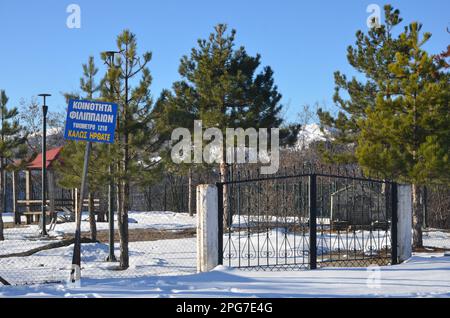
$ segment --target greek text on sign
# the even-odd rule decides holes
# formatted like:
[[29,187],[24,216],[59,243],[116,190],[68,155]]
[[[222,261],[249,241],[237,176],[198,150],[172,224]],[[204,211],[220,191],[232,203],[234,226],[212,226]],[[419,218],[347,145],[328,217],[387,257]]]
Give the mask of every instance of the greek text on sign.
[[118,105],[113,103],[102,102],[83,100],[69,100],[65,131],[65,139],[87,141],[91,142],[110,143],[114,143],[114,135],[116,124],[116,120]]

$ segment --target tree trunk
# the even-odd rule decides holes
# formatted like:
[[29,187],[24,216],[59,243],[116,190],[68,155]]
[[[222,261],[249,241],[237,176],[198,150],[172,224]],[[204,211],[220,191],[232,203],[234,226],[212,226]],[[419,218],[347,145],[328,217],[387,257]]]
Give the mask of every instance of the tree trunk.
[[119,182],[121,185],[120,189],[121,193],[119,194],[122,198],[120,213],[118,217],[119,219],[119,225],[120,247],[120,269],[127,269],[129,266],[129,252],[128,245],[129,241],[128,224],[129,198],[130,191],[129,182],[128,172],[129,158],[129,150],[128,146],[129,138],[128,134],[124,133],[124,143],[123,166],[123,179]]
[[2,213],[0,210],[0,241],[4,241],[4,235],[3,230],[4,226],[2,218]]
[[2,218],[2,211],[0,211],[0,241],[4,241],[4,232],[3,234],[4,229],[3,231],[4,226]]
[[416,248],[422,248],[423,246],[422,230],[423,222],[423,212],[422,193],[422,189],[420,185],[414,184],[412,185],[413,213],[413,246]]
[[97,212],[97,221],[100,222],[107,222],[107,213],[104,211],[107,211],[107,208],[100,202],[100,206],[98,211]]
[[192,170],[193,169],[189,168],[188,185],[188,207],[189,215],[192,216],[194,215],[195,206],[194,204],[193,185]]
[[129,267],[129,252],[128,247],[129,239],[128,222],[129,200],[129,185],[126,180],[124,184],[123,195],[123,204],[122,221],[121,234],[123,243],[122,241],[120,260],[120,264],[121,268],[125,269]]
[[[128,229],[124,229],[128,224],[128,218],[124,216],[124,206],[123,183],[120,179],[117,184],[117,193],[116,191],[117,199],[117,215],[118,229],[120,242],[120,255],[119,259],[120,263],[120,269],[124,269],[128,268]],[[120,169],[117,170],[120,171]]]
[[148,190],[146,195],[147,199],[146,197],[147,210],[149,211],[152,211],[152,187],[150,186],[148,186]]
[[90,230],[91,240],[96,241],[97,237],[97,230],[96,225],[95,212],[94,199],[91,192],[89,192],[88,197],[89,220],[90,226]]
[[[232,218],[229,212],[228,205],[228,199],[227,201],[228,193],[228,189],[227,185],[223,185],[223,225],[224,229],[227,229],[232,220],[230,219]],[[220,171],[220,181],[223,182],[227,181],[228,173],[228,167],[226,163],[222,162],[219,167]]]
[[120,190],[122,199],[120,212],[118,217],[118,221],[120,241],[120,269],[127,269],[129,266],[129,252],[128,245],[129,241],[128,232],[128,221],[129,199],[129,184],[125,179],[120,187],[122,189]]
[[4,241],[4,226],[3,222],[2,215],[5,211],[4,212],[5,206],[5,198],[4,194],[5,182],[5,178],[3,162],[3,158],[1,158],[0,177],[0,188],[1,193],[0,218],[0,241]]

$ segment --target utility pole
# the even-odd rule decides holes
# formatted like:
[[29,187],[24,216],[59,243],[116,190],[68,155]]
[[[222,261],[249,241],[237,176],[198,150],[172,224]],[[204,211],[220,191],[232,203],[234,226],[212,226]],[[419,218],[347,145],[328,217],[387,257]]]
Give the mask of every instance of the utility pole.
[[43,97],[42,116],[43,114],[42,133],[42,161],[41,180],[42,184],[41,188],[42,192],[41,219],[41,226],[42,230],[41,232],[41,236],[47,236],[46,223],[46,208],[47,204],[46,199],[46,188],[47,190],[46,184],[47,180],[46,175],[46,134],[47,126],[46,119],[48,110],[48,106],[46,104],[46,97],[50,97],[50,94],[42,93],[37,96]]

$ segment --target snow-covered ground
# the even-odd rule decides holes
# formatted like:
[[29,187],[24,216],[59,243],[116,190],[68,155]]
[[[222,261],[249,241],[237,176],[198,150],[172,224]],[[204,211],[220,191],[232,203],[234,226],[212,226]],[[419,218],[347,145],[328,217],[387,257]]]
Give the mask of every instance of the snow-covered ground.
[[[309,233],[294,232],[289,232],[282,228],[278,228],[258,233],[252,233],[250,234],[246,231],[232,233],[230,236],[225,235],[224,240],[224,259],[226,263],[232,266],[243,266],[272,265],[307,264],[309,256]],[[340,260],[347,260],[355,258],[355,253],[364,254],[365,258],[376,257],[390,248],[390,239],[384,231],[356,231],[353,233],[339,235],[335,233],[325,232],[321,233],[317,232],[317,254],[322,262],[330,258],[330,253],[335,252],[339,252]]]
[[423,243],[425,247],[431,247],[449,249],[450,251],[450,231],[445,232],[441,230],[434,229],[430,229],[428,230],[423,232]]
[[[116,271],[117,263],[104,262],[108,255],[108,245],[100,243],[92,244],[82,244],[81,257],[81,266],[82,276],[86,278],[122,278],[139,277],[153,275],[176,275],[196,273],[196,242],[194,238],[168,240],[129,242],[130,267],[124,271]],[[15,285],[49,282],[59,282],[67,280],[70,272],[73,250],[73,245],[70,246],[41,251],[30,256],[24,257],[12,257],[0,259],[0,276]],[[119,245],[115,244],[115,255],[119,256]]]
[[404,264],[375,268],[328,268],[311,271],[278,271],[272,272],[262,271],[244,271],[219,267],[210,272],[183,276],[150,276],[143,278],[115,279],[82,279],[81,287],[76,288],[66,284],[41,285],[13,287],[0,287],[0,297],[218,297],[222,298],[229,297],[450,297],[450,257],[446,257],[441,254],[417,254]]
[[[155,212],[129,212],[129,229],[144,229],[167,230],[176,231],[196,227],[196,217],[191,217],[186,213],[182,213],[154,211]],[[21,252],[29,250],[33,248],[45,245],[49,243],[49,239],[41,239],[39,236],[39,229],[38,225],[28,225],[21,227],[4,229],[5,241],[0,241],[0,255]],[[66,223],[56,224],[55,229],[49,232],[50,238],[59,238],[67,234],[74,234],[76,225],[74,221]],[[90,232],[89,223],[87,219],[88,214],[83,214],[83,220],[81,224],[81,228],[82,232]],[[97,231],[108,230],[108,222],[97,222]],[[5,214],[3,217],[4,222],[13,222],[13,216],[10,214]],[[115,225],[117,230],[117,219]]]
[[[129,229],[138,229],[149,228],[162,230],[167,229],[183,229],[196,227],[196,217],[191,217],[186,213],[180,213],[165,211],[137,212],[131,210],[129,213]],[[50,235],[57,236],[67,233],[75,233],[75,223],[71,222],[65,223],[57,224],[54,231],[51,232]],[[90,230],[88,220],[87,222],[88,213],[83,213],[83,221],[80,229],[87,232]],[[35,234],[38,230],[38,225],[31,225],[25,229],[27,230],[21,229],[20,231]],[[108,230],[108,222],[97,222],[97,230]],[[13,222],[13,216],[11,213],[3,214],[3,222]],[[10,229],[9,232],[18,231],[15,229]],[[117,217],[115,223],[117,229]],[[8,229],[5,233],[8,234]]]

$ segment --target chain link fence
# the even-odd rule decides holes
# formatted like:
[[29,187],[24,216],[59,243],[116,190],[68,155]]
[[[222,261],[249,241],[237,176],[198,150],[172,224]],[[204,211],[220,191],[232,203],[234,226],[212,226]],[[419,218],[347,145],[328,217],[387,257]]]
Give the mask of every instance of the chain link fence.
[[[129,245],[130,267],[125,271],[118,270],[118,263],[105,261],[109,256],[108,233],[108,223],[102,222],[97,222],[96,240],[91,239],[90,226],[87,213],[83,213],[82,229],[81,262],[82,278],[89,278],[134,277],[152,275],[194,273],[196,269],[195,217],[191,217],[186,213],[160,211],[162,212],[129,212]],[[49,237],[41,238],[38,224],[24,225],[15,225],[11,222],[5,222],[5,240],[0,243],[0,277],[13,285],[40,283],[62,282],[69,278],[73,250],[75,222],[58,223],[53,229],[48,231]],[[116,229],[115,238],[115,257],[119,257],[119,237]],[[13,216],[5,215],[6,221]]]
[[[107,218],[107,191],[95,195],[97,204],[93,205],[96,222],[90,222],[88,204],[84,205],[81,226],[82,235],[81,254],[81,267],[82,279],[100,279],[138,277],[153,275],[175,275],[196,273],[196,218],[187,214],[188,196],[188,185],[181,179],[175,183],[166,178],[161,183],[148,188],[148,194],[142,188],[134,187],[131,192],[132,211],[129,212],[129,269],[120,270],[117,262],[109,262],[109,224]],[[27,221],[25,215],[21,215],[21,224],[16,224],[14,213],[3,214],[5,240],[0,242],[0,280],[5,284],[18,285],[42,283],[66,283],[70,277],[76,223],[62,211],[58,211],[56,222],[47,224],[48,237],[41,237],[39,220],[36,216],[31,224]],[[120,240],[116,218],[114,242],[115,256],[118,260],[120,253]]]

